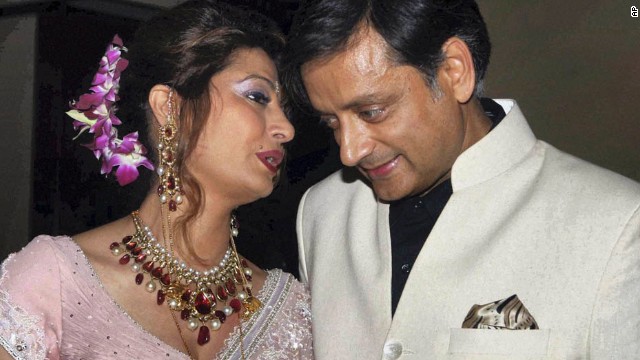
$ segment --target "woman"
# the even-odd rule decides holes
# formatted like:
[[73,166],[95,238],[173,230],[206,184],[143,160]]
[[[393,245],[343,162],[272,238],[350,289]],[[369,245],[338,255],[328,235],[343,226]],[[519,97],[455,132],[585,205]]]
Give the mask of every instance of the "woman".
[[[274,62],[283,44],[279,31],[261,16],[243,13],[221,4],[193,0],[170,10],[149,21],[138,32],[130,54],[130,71],[136,78],[123,77],[123,97],[142,92],[151,141],[158,150],[156,168],[159,178],[137,212],[127,217],[70,238],[41,236],[4,262],[0,289],[0,344],[0,359],[20,358],[31,359],[117,359],[121,358],[152,359],[279,359],[312,358],[308,293],[293,277],[278,270],[263,271],[237,254],[233,240],[239,229],[231,212],[238,206],[271,194],[284,156],[283,145],[292,139],[295,132],[282,111],[277,71]],[[103,159],[103,173],[118,167],[116,175],[122,184],[137,176],[136,165],[152,167],[134,133],[119,139],[112,128],[120,122],[113,114],[120,75],[128,63],[118,57],[124,49],[117,36],[101,64],[106,69],[94,77],[94,93],[83,96],[70,113],[80,128],[94,133],[93,151]]]

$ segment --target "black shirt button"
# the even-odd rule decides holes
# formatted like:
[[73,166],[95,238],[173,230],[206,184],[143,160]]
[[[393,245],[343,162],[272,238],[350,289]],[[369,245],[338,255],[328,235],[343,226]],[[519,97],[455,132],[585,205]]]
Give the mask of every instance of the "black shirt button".
[[411,265],[409,264],[403,264],[401,267],[402,272],[406,274],[409,274],[411,269]]

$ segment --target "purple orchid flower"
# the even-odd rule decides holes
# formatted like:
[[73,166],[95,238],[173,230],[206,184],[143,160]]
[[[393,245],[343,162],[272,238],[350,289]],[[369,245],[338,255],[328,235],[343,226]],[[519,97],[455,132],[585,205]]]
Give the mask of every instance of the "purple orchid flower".
[[98,70],[94,77],[88,93],[80,96],[78,101],[70,104],[71,110],[66,113],[74,119],[73,124],[74,129],[79,131],[76,138],[84,132],[93,133],[93,142],[84,145],[102,162],[101,174],[110,174],[116,166],[115,176],[119,184],[123,186],[135,181],[139,175],[138,167],[143,166],[150,170],[154,169],[153,164],[144,156],[147,152],[146,148],[138,141],[138,132],[130,133],[120,140],[116,127],[123,122],[116,116],[119,85],[121,73],[128,67],[128,61],[120,56],[127,51],[120,37],[115,35],[100,61]]

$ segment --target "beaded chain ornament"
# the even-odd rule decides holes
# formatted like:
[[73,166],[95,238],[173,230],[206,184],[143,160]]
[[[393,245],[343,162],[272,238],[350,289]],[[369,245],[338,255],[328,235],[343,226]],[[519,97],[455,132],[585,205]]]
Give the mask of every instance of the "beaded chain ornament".
[[134,234],[124,237],[122,243],[114,242],[109,246],[114,256],[121,256],[118,262],[122,265],[128,265],[133,258],[131,269],[135,274],[135,284],[142,285],[146,275],[150,277],[145,286],[147,291],[154,292],[160,286],[157,292],[157,304],[162,306],[165,302],[171,310],[180,313],[180,318],[187,322],[187,327],[193,331],[199,328],[198,345],[204,345],[210,341],[210,329],[217,331],[229,316],[236,313],[243,319],[247,319],[263,305],[251,293],[251,271],[244,259],[240,259],[235,247],[234,239],[238,232],[238,226],[234,215],[231,220],[230,245],[223,258],[218,265],[205,272],[196,271],[177,259],[157,241],[150,229],[142,223],[138,212],[134,211],[131,215],[136,229]]

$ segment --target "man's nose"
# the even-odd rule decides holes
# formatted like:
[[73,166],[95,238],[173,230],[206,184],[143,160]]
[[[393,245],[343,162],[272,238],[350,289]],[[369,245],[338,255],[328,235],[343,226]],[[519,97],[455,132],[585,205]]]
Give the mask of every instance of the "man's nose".
[[345,124],[340,128],[339,133],[336,139],[340,148],[340,154],[341,162],[346,166],[352,167],[357,165],[363,158],[370,154],[373,148],[373,142],[364,126],[358,126],[358,124]]

